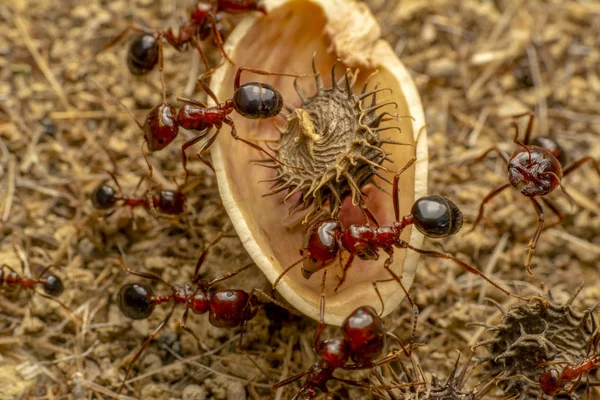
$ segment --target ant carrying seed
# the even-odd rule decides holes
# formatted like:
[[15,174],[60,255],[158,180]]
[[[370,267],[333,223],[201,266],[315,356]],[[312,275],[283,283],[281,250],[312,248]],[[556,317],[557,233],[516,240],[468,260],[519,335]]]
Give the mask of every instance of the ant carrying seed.
[[177,215],[184,212],[185,202],[185,195],[179,190],[162,190],[157,194],[141,197],[124,195],[120,186],[115,176],[111,173],[109,173],[116,185],[118,190],[104,182],[95,188],[91,195],[91,202],[95,209],[102,210],[107,210],[116,206],[117,202],[121,201],[123,206],[136,207],[142,207],[156,210],[160,213],[168,215]]
[[[381,385],[376,386],[357,381],[339,378],[333,375],[336,369],[353,370],[369,369],[387,364],[399,358],[401,353],[410,358],[412,342],[407,349],[396,335],[384,329],[382,321],[373,308],[369,306],[361,306],[354,310],[344,321],[342,325],[343,335],[333,338],[321,341],[320,338],[325,325],[324,319],[325,309],[325,291],[326,269],[323,273],[320,307],[320,321],[313,340],[313,350],[320,359],[307,370],[273,385],[272,389],[276,390],[307,376],[302,389],[295,394],[292,400],[301,399],[313,399],[317,393],[317,389],[328,394],[327,382],[333,380],[350,385],[372,390],[377,389],[390,390],[394,388],[423,384],[421,383],[413,383],[393,386]],[[381,358],[386,350],[386,339],[388,335],[400,344],[401,350]]]
[[543,197],[559,187],[572,203],[573,201],[561,182],[562,178],[580,167],[587,162],[590,162],[600,176],[600,166],[596,160],[589,156],[584,157],[564,168],[562,164],[566,160],[564,151],[554,140],[542,137],[534,140],[533,144],[529,144],[533,124],[534,114],[527,113],[514,116],[517,118],[528,115],[529,119],[523,143],[518,138],[519,134],[518,125],[513,120],[512,125],[515,131],[514,141],[519,147],[509,159],[498,147],[490,148],[472,162],[474,164],[480,162],[491,152],[496,152],[507,165],[508,173],[508,181],[495,188],[482,200],[477,217],[474,222],[471,231],[475,229],[483,217],[485,204],[489,202],[492,198],[511,186],[519,190],[522,194],[530,199],[538,216],[538,224],[537,229],[528,246],[529,251],[524,265],[529,274],[531,274],[530,266],[539,238],[544,227],[544,215],[540,199],[558,217],[558,221],[550,226],[558,225],[564,217],[555,206]]
[[196,340],[200,349],[204,347],[195,333],[185,325],[190,310],[195,314],[209,314],[209,323],[215,327],[224,328],[232,328],[241,327],[239,347],[242,347],[243,334],[246,323],[256,316],[263,303],[258,299],[257,294],[282,307],[288,308],[260,290],[255,288],[249,293],[242,290],[225,289],[219,290],[213,289],[214,285],[235,276],[251,267],[254,264],[249,264],[233,272],[228,273],[207,282],[200,279],[199,272],[210,249],[224,238],[233,236],[220,235],[205,248],[197,262],[192,279],[183,286],[166,282],[160,277],[151,273],[135,271],[127,267],[122,259],[118,259],[122,267],[128,274],[160,282],[171,287],[171,293],[163,296],[156,296],[150,287],[141,283],[131,283],[123,285],[119,290],[118,299],[119,308],[126,317],[136,320],[146,319],[153,313],[155,306],[173,301],[173,305],[167,315],[160,323],[140,348],[129,365],[119,390],[121,392],[128,378],[133,366],[150,343],[167,324],[178,304],[185,304],[185,309],[181,321],[181,328],[192,335]]
[[143,75],[152,71],[159,61],[163,39],[179,52],[187,52],[190,43],[194,46],[201,58],[207,70],[209,69],[206,57],[200,46],[199,42],[205,40],[212,31],[216,43],[225,59],[234,64],[224,50],[222,37],[218,27],[217,16],[223,13],[236,13],[248,11],[259,11],[266,15],[266,8],[256,0],[217,0],[216,2],[200,1],[189,12],[187,21],[180,25],[176,35],[170,27],[166,30],[152,30],[136,24],[130,25],[101,50],[94,57],[119,43],[132,30],[141,33],[131,44],[127,53],[127,64],[131,73],[135,75]]

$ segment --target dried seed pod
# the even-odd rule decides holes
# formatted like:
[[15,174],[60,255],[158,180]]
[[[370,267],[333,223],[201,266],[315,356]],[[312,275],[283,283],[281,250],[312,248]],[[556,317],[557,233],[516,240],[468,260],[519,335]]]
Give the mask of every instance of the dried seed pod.
[[382,122],[394,120],[394,116],[384,109],[388,106],[398,106],[393,101],[384,103],[377,101],[377,94],[390,88],[367,90],[369,82],[365,83],[360,94],[353,93],[357,75],[347,70],[338,81],[336,77],[336,62],[331,70],[331,86],[324,89],[321,75],[314,69],[317,92],[308,98],[302,89],[296,88],[301,101],[300,106],[287,115],[285,126],[282,130],[276,156],[284,165],[266,159],[264,165],[274,169],[276,173],[269,195],[287,191],[284,202],[297,193],[297,201],[290,208],[290,212],[312,208],[310,215],[318,215],[328,203],[331,215],[337,215],[344,199],[351,194],[352,203],[362,205],[364,201],[360,190],[384,169],[381,164],[387,159],[386,152],[381,148],[384,143],[399,145],[403,144],[393,139],[381,139],[379,132],[400,129],[396,126],[383,126]]
[[[380,32],[378,25],[365,4],[340,0],[265,0],[268,12],[265,16],[250,16],[240,22],[226,43],[226,50],[237,65],[269,71],[302,74],[311,73],[311,61],[315,53],[315,69],[322,75],[324,87],[332,87],[330,80],[332,65],[339,59],[337,76],[342,77],[348,67],[352,71],[360,69],[355,85],[360,90],[373,71],[380,71],[365,90],[371,92],[379,81],[381,88],[390,88],[392,93],[380,92],[377,98],[377,105],[392,101],[398,104],[397,115],[409,115],[413,117],[387,122],[386,126],[401,128],[401,133],[389,132],[397,142],[414,144],[417,133],[425,124],[421,101],[409,73],[399,60],[388,43],[378,39]],[[241,146],[221,135],[211,150],[223,203],[246,250],[272,283],[285,268],[298,260],[304,237],[305,226],[288,218],[289,203],[282,203],[286,193],[263,197],[268,187],[258,181],[276,178],[274,170],[251,165],[251,161],[261,158],[258,153],[247,146]],[[371,282],[390,277],[382,268],[383,258],[378,261],[357,260],[349,271],[346,283],[335,293],[330,289],[337,284],[336,274],[328,273],[326,323],[339,325],[351,311],[362,305],[370,305],[380,310],[381,306]],[[290,271],[276,288],[296,308],[315,319],[319,318],[320,274],[315,274],[308,280],[303,277],[299,267]],[[400,182],[401,215],[408,214],[414,201],[425,194],[427,183],[427,137],[423,130],[417,148],[418,163],[402,175]],[[245,138],[280,139],[280,134],[274,124],[283,125],[284,120],[256,121],[233,115],[238,132]],[[395,220],[390,195],[369,184],[361,188],[369,197],[366,204],[382,224]],[[281,92],[285,103],[294,109],[302,104],[291,78],[274,76],[248,77],[243,79],[268,83]],[[405,287],[409,287],[414,277],[419,255],[402,250],[396,252],[392,269],[401,276]],[[225,64],[213,74],[210,85],[219,99],[231,97],[235,68]],[[394,174],[414,153],[413,146],[382,145],[393,164],[387,164],[390,170],[380,174],[390,181]],[[395,282],[385,282],[378,285],[383,298],[385,315],[394,310],[405,296]],[[341,207],[340,218],[344,224],[364,223],[364,217],[348,198]],[[421,245],[423,236],[414,229],[407,228],[401,237],[417,247]],[[298,80],[299,89],[307,93],[316,92],[314,79],[302,78]],[[305,116],[300,112],[294,117],[299,123]],[[377,184],[389,186],[377,177]]]
[[[594,331],[591,310],[579,311],[572,307],[573,301],[582,288],[581,285],[573,296],[564,304],[560,305],[540,297],[533,297],[531,302],[517,304],[506,311],[500,323],[487,329],[494,334],[492,338],[478,344],[477,347],[485,346],[490,353],[483,361],[491,361],[490,376],[496,376],[513,377],[509,379],[498,382],[508,396],[520,393],[522,399],[537,398],[541,392],[538,381],[541,374],[550,367],[542,364],[554,361],[573,363],[580,361],[587,355],[589,341]],[[517,376],[524,376],[530,379],[529,382]]]

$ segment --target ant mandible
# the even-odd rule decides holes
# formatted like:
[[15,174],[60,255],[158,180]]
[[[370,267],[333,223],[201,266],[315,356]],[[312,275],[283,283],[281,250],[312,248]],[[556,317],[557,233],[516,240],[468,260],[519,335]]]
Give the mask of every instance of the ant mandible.
[[209,313],[209,323],[215,327],[224,328],[230,328],[241,327],[239,345],[241,349],[245,324],[256,316],[262,304],[255,294],[260,294],[279,306],[287,307],[260,290],[255,288],[249,293],[245,291],[228,289],[216,290],[211,288],[216,284],[233,277],[251,267],[252,263],[245,266],[233,272],[228,273],[207,282],[200,279],[199,272],[209,250],[225,237],[235,237],[221,234],[206,247],[197,262],[192,279],[183,286],[166,282],[159,276],[145,272],[135,271],[126,266],[123,260],[119,259],[122,268],[129,274],[160,282],[171,287],[171,293],[164,296],[155,296],[152,290],[149,286],[139,283],[129,283],[122,286],[118,294],[118,305],[123,314],[129,318],[136,320],[146,319],[153,313],[155,306],[173,301],[173,306],[166,316],[148,338],[136,354],[128,367],[124,378],[119,389],[121,393],[133,366],[150,343],[167,324],[178,304],[185,304],[185,309],[181,321],[181,328],[193,336],[200,347],[204,347],[195,333],[185,325],[190,310],[195,314],[202,314]]
[[537,139],[534,144],[529,144],[533,123],[534,116],[531,112],[514,116],[517,118],[528,115],[529,119],[523,143],[518,138],[519,134],[518,125],[513,120],[512,125],[515,131],[514,141],[519,147],[509,159],[498,147],[492,147],[472,162],[474,164],[479,162],[492,152],[496,152],[507,165],[508,175],[508,181],[495,188],[482,200],[477,217],[474,222],[471,231],[475,229],[483,217],[485,204],[489,202],[492,198],[511,186],[519,190],[522,194],[530,199],[538,215],[538,225],[535,233],[528,246],[529,251],[524,266],[531,275],[530,264],[540,236],[544,226],[544,215],[542,207],[538,199],[543,201],[559,219],[553,226],[560,223],[563,217],[556,207],[542,197],[560,187],[563,193],[568,197],[571,202],[573,201],[561,182],[562,178],[580,167],[587,162],[591,163],[600,176],[600,166],[596,160],[589,156],[579,159],[563,169],[562,164],[566,160],[564,151],[553,139],[542,137]]
[[[323,273],[320,307],[320,321],[313,340],[313,350],[320,359],[308,369],[296,375],[281,381],[271,387],[276,390],[307,376],[302,389],[295,394],[292,400],[303,398],[308,400],[313,398],[317,393],[317,389],[328,394],[327,381],[334,380],[347,384],[373,390],[378,389],[388,390],[407,385],[395,386],[374,386],[362,382],[338,378],[333,375],[336,369],[352,370],[369,369],[387,364],[397,359],[402,352],[409,358],[411,345],[407,349],[396,335],[385,330],[382,322],[374,309],[369,306],[361,306],[354,310],[344,321],[342,325],[343,335],[329,339],[321,341],[320,338],[324,328],[326,269]],[[393,337],[399,344],[402,349],[380,359],[386,348],[386,336]],[[420,383],[410,383],[414,385]]]
[[[218,46],[225,59],[234,64],[224,50],[222,37],[218,29],[217,18],[217,13],[235,13],[249,11],[259,11],[266,15],[266,8],[256,0],[217,0],[216,2],[200,1],[189,11],[188,20],[179,27],[177,35],[170,27],[166,31],[160,30],[152,30],[136,24],[130,25],[94,56],[96,56],[119,43],[132,30],[142,33],[130,45],[127,55],[127,64],[131,73],[135,75],[144,75],[152,71],[159,61],[163,37],[175,50],[182,53],[187,51],[190,43],[196,48],[207,70],[208,62],[198,42],[205,40],[211,30]],[[210,24],[210,31],[206,25]]]
[[163,214],[170,215],[175,215],[183,213],[185,204],[185,195],[179,190],[162,190],[157,194],[152,194],[151,196],[141,197],[124,195],[120,186],[115,176],[111,173],[109,173],[116,185],[118,190],[104,182],[95,188],[91,195],[92,204],[96,209],[105,210],[113,208],[118,201],[122,201],[124,206],[135,207],[143,207],[147,209],[154,209]]

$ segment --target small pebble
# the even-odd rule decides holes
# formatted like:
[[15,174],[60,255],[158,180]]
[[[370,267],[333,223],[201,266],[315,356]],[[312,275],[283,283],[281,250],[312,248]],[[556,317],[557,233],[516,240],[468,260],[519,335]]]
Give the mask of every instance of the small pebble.
[[182,393],[182,400],[205,400],[207,397],[207,389],[202,386],[193,384],[185,387]]

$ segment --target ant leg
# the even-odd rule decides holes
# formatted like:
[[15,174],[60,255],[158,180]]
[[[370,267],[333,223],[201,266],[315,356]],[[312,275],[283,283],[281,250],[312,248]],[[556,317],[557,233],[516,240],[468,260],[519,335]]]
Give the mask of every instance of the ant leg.
[[208,62],[204,53],[200,46],[199,42],[198,41],[194,35],[191,40],[193,44],[201,58],[206,70],[210,67],[208,67]]
[[313,77],[317,74],[315,70],[315,74],[297,74],[275,73],[251,68],[243,67],[239,67],[236,73],[234,84],[234,90],[236,90],[240,87],[241,73],[244,71],[252,72],[260,75],[271,76],[282,76],[298,78],[299,77]]
[[221,51],[225,59],[230,63],[235,66],[235,64],[229,57],[225,51],[222,37],[217,27],[218,26],[213,12],[209,12],[207,15],[210,20],[212,24],[212,28],[213,34],[215,37],[217,44],[217,45]]
[[514,128],[515,132],[514,143],[518,145],[524,149],[528,153],[529,157],[529,163],[533,162],[532,161],[532,157],[531,152],[527,145],[526,144],[529,139],[530,127],[528,124],[528,131],[525,138],[526,142],[524,143],[520,141],[519,142],[518,136],[519,134],[518,125],[516,122],[512,122],[511,125]]
[[137,352],[132,361],[127,369],[125,376],[119,388],[118,393],[119,394],[121,393],[124,386],[128,378],[130,373],[133,366],[137,361],[143,352],[148,346],[150,343],[166,325],[171,317],[177,304],[175,303],[168,314],[144,343],[138,352]]
[[141,25],[135,24],[131,24],[112,40],[99,51],[92,56],[92,60],[96,58],[97,56],[113,47],[124,39],[127,34],[131,31],[136,31],[141,33],[150,34],[155,34],[155,32],[146,28],[142,27]]
[[342,275],[339,279],[339,281],[334,290],[336,293],[338,290],[346,280],[347,272],[347,271],[351,266],[355,257],[355,253],[354,251],[350,253],[349,257],[344,266],[342,270]]
[[569,174],[580,167],[585,163],[589,161],[600,176],[600,166],[598,162],[590,156],[587,156],[573,163],[567,167],[563,169],[563,177]]
[[186,150],[195,144],[206,136],[210,128],[206,128],[193,138],[185,142],[181,147],[182,164],[185,174],[184,185],[187,181],[189,176],[189,171],[187,168],[187,161]]
[[318,354],[319,346],[320,342],[320,338],[325,325],[325,306],[326,284],[326,275],[327,271],[324,268],[321,286],[320,303],[320,313],[319,324],[315,333],[313,340],[313,349],[316,354]]
[[146,272],[136,271],[129,268],[126,264],[123,258],[124,257],[118,257],[117,260],[118,262],[121,266],[125,273],[141,277],[147,279],[156,281],[161,282],[167,286],[171,286],[172,285],[165,281],[160,277],[154,274]]
[[490,148],[483,153],[475,159],[472,161],[471,165],[477,164],[487,157],[488,154],[492,152],[496,152],[504,162],[508,165],[509,161],[509,159],[507,155],[498,148],[499,147],[493,146],[495,147]]
[[204,108],[208,108],[208,106],[202,102],[201,102],[197,100],[181,97],[176,97],[177,101],[182,103],[194,106],[196,106]]
[[523,144],[528,145],[530,141],[531,132],[532,132],[534,118],[534,114],[530,112],[520,115],[522,116],[529,115],[529,118],[525,133],[525,138]]
[[253,288],[250,293],[253,294],[258,294],[262,297],[266,298],[270,302],[276,305],[289,311],[296,311],[294,308],[290,307],[261,290],[257,288]]
[[196,283],[198,281],[197,277],[200,269],[204,262],[209,250],[217,244],[224,238],[236,237],[232,235],[226,235],[221,233],[211,242],[205,247],[198,260],[193,274],[192,283]]
[[546,224],[542,230],[546,230],[561,224],[564,218],[560,211],[558,210],[556,206],[544,197],[540,197],[540,198],[544,203],[558,218],[558,220],[550,224]]
[[413,309],[414,316],[413,321],[413,325],[411,333],[411,337],[410,346],[414,343],[414,339],[416,335],[416,327],[417,329],[419,311],[418,306],[414,303],[407,290],[402,283],[400,278],[390,267],[393,261],[393,248],[391,249],[383,249],[388,253],[389,257],[384,263],[384,268],[400,286],[405,295],[407,300]]
[[304,168],[292,166],[286,164],[282,162],[261,147],[239,136],[237,133],[234,122],[228,115],[223,121],[226,124],[231,127],[231,134],[234,139],[242,142],[257,150],[262,152],[275,162],[281,165],[286,167],[291,168],[298,170],[304,170]]
[[478,214],[471,228],[470,232],[475,230],[478,224],[481,220],[483,216],[484,212],[484,208],[485,204],[498,194],[504,190],[511,186],[510,182],[506,182],[497,187],[490,192],[482,201],[480,205]]
[[389,282],[395,280],[392,278],[389,279],[372,281],[372,285],[377,295],[381,305],[381,312],[377,316],[382,317],[384,310],[384,302],[380,292],[378,288],[377,283]]
[[203,81],[202,76],[198,79],[197,83],[201,86],[201,87],[207,94],[215,103],[216,105],[220,104],[220,103],[216,95],[208,85]]
[[209,288],[218,283],[233,277],[234,276],[242,272],[251,267],[255,263],[250,263],[246,265],[233,272],[227,273],[221,276],[214,279],[205,286],[209,287]]
[[300,379],[311,372],[309,371],[311,370],[307,370],[303,372],[291,377],[281,381],[275,384],[271,387],[273,391],[278,390],[278,389],[294,382]]
[[213,171],[213,173],[216,173],[213,166],[211,162],[203,158],[202,153],[212,145],[216,139],[221,130],[220,128],[216,130],[215,134],[211,137],[202,145],[200,149],[196,154],[199,159]]
[[209,349],[202,343],[198,337],[191,329],[186,326],[187,319],[188,317],[189,307],[186,306],[186,308],[182,317],[181,322],[181,329],[188,333],[192,335],[197,342],[198,347],[204,351],[208,351]]
[[533,275],[530,268],[530,263],[534,253],[540,236],[544,225],[544,215],[542,207],[538,200],[532,197],[530,199],[538,215],[538,226],[534,235],[528,246],[529,251],[524,265],[529,275]]
[[392,195],[393,193],[393,198],[394,210],[396,222],[399,222],[400,218],[399,209],[400,211],[399,196],[398,192],[399,186],[399,179],[401,174],[406,170],[412,166],[416,161],[416,157],[413,157],[398,171],[394,177]]
[[304,261],[307,257],[306,256],[296,261],[284,270],[276,279],[273,283],[272,285],[272,289],[275,290],[276,287],[279,282],[284,276],[284,275],[288,273],[291,269],[299,264]]

